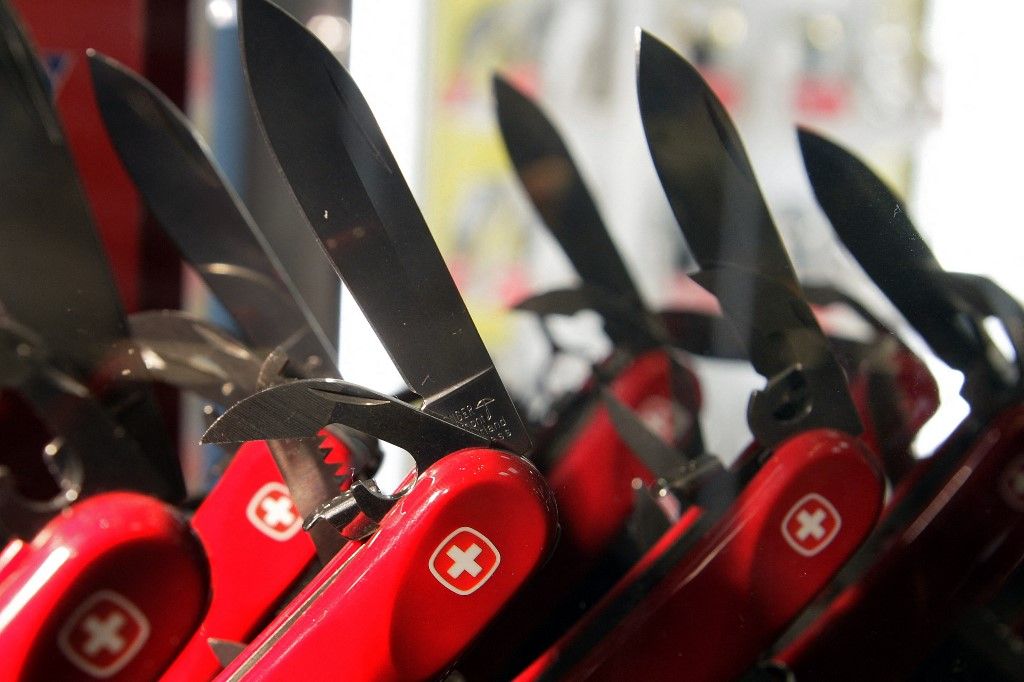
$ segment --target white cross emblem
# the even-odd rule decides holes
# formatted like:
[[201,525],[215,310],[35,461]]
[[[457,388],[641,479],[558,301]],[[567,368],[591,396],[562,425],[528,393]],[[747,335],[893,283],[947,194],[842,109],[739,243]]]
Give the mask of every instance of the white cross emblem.
[[796,519],[800,526],[795,535],[798,540],[802,541],[806,540],[808,536],[812,536],[816,540],[820,540],[826,533],[823,523],[826,518],[826,512],[821,509],[817,509],[812,515],[805,510],[801,510],[797,515]]
[[117,655],[125,646],[125,640],[118,634],[125,623],[125,618],[121,613],[113,612],[104,621],[95,616],[90,616],[84,620],[82,627],[88,634],[88,638],[82,647],[82,651],[88,656],[94,656],[102,650]]
[[469,548],[464,551],[453,545],[445,554],[454,561],[452,565],[446,573],[454,579],[459,578],[464,572],[468,572],[471,576],[476,577],[482,571],[482,567],[474,560],[482,553],[482,548],[474,542]]
[[440,584],[450,591],[463,596],[474,593],[488,581],[497,569],[501,561],[501,557],[496,546],[480,532],[468,526],[463,526],[450,533],[436,547],[432,553],[428,562],[429,571]]
[[268,497],[263,499],[260,505],[263,512],[263,519],[269,525],[275,527],[286,527],[295,522],[296,516],[292,511],[292,501],[287,497],[272,498]]
[[81,603],[65,622],[58,634],[57,641],[59,651],[78,668],[92,677],[108,678],[126,667],[149,639],[150,627],[147,618],[130,600],[111,590],[99,590]]
[[797,501],[784,516],[781,526],[781,534],[788,545],[799,554],[806,557],[813,557],[829,546],[838,534],[842,523],[841,517],[833,504],[819,493],[809,493]]
[[246,508],[246,515],[248,519],[257,530],[275,540],[283,542],[288,541],[296,535],[302,526],[302,518],[297,512],[288,490],[284,484],[275,481],[265,484],[254,494]]

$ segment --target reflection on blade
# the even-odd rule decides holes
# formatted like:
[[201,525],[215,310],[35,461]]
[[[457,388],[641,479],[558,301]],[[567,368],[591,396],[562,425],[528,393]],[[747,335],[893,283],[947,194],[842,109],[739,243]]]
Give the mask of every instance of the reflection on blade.
[[800,291],[790,261],[779,238],[742,144],[727,113],[696,69],[667,46],[649,34],[642,33],[640,40],[637,83],[642,121],[654,163],[676,218],[684,230],[688,245],[702,270],[731,267],[755,271],[776,280],[796,293]]
[[300,24],[265,0],[242,0],[240,13],[244,63],[260,122],[300,207],[410,388],[425,399],[424,410],[469,428],[518,453],[530,448],[530,439],[495,369],[369,107],[351,77],[326,48]]
[[[184,115],[153,85],[111,58],[91,51],[89,59],[96,97],[107,130],[121,159],[160,224],[239,325],[247,341],[257,348],[273,348],[286,342],[296,371],[322,376],[337,376],[335,343],[304,303],[273,251],[211,157],[210,152]],[[310,253],[310,268],[324,260],[319,248]]]
[[692,65],[654,37],[642,32],[640,38],[637,83],[642,121],[654,164],[674,214],[701,269],[692,279],[716,296],[726,317],[736,326],[756,371],[769,380],[764,390],[752,398],[747,421],[760,443],[770,446],[798,431],[823,425],[859,434],[862,427],[846,386],[845,377],[805,299],[786,252],[763,199],[738,134],[720,102]]
[[847,150],[805,129],[800,129],[799,140],[804,162],[815,196],[841,240],[865,271],[942,359],[953,367],[965,371],[984,351],[983,333],[964,311],[964,307],[947,285],[942,269],[911,221],[903,204],[877,175]]
[[606,289],[609,293],[623,298],[628,305],[643,310],[642,299],[598,211],[595,203],[558,132],[537,105],[500,76],[495,76],[493,81],[499,123],[506,148],[524,188],[545,224],[562,248],[585,283]]
[[[0,307],[10,317],[40,336],[52,363],[83,384],[123,377],[141,379],[146,373],[134,349],[126,347],[127,328],[118,296],[100,241],[94,229],[58,119],[45,88],[44,79],[29,42],[6,3],[0,1],[0,188],[0,243],[3,247],[0,275]],[[156,479],[143,475],[134,487],[174,501],[185,493],[180,469],[147,383],[139,380],[109,384],[98,398],[118,413],[114,416],[140,446],[145,462],[138,468],[158,472]],[[44,277],[44,286],[26,286]]]
[[137,313],[128,318],[135,342],[151,376],[181,390],[192,391],[217,404],[227,406],[254,392],[262,364],[262,359],[212,324],[183,312],[163,310]]
[[393,397],[348,382],[326,379],[310,379],[295,381],[269,388],[239,402],[218,419],[202,438],[205,443],[232,443],[258,439],[282,439],[311,437],[328,424],[342,424],[408,450],[416,460],[421,471],[444,455],[468,447],[487,447],[493,445],[488,439],[425,413]]
[[651,431],[647,426],[634,412],[607,389],[603,389],[601,393],[602,402],[607,409],[615,431],[632,452],[636,454],[644,464],[656,477],[668,481],[672,480],[679,472],[686,460],[683,456]]

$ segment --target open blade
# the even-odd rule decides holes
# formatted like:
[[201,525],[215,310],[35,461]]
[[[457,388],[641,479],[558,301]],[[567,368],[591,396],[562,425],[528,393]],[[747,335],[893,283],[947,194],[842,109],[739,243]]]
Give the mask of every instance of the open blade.
[[[7,4],[0,1],[0,166],[0,242],[3,246],[0,265],[0,307],[11,318],[40,336],[55,367],[84,383],[94,380],[99,372],[137,378],[146,374],[137,353],[125,352],[126,322],[106,257],[94,226],[54,107],[45,88],[43,76],[30,43]],[[159,474],[159,481],[146,477],[140,488],[167,499],[178,499],[185,493],[179,465],[168,440],[149,386],[145,382],[129,381],[109,384],[99,397],[132,438],[140,444],[143,455]]]
[[842,242],[866,272],[944,362],[959,370],[966,370],[986,351],[984,334],[951,289],[941,267],[911,221],[904,205],[878,176],[848,150],[806,129],[800,129],[798,134],[805,165],[815,196]]
[[293,193],[310,224],[409,387],[424,398],[424,410],[482,434],[514,452],[526,452],[531,446],[527,432],[491,361],[409,189],[366,102],[352,78],[328,49],[298,22],[265,0],[242,0],[240,15],[244,65],[260,123]]
[[[7,314],[43,338],[56,358],[67,361],[75,374],[86,378],[103,359],[111,342],[126,336],[124,317],[102,247],[90,216],[56,111],[41,80],[34,51],[6,4],[0,4],[0,127],[0,185],[3,189],[0,207],[0,241],[3,245],[3,265],[0,269],[0,299]],[[45,276],[45,286],[26,286]]]
[[701,269],[693,278],[718,298],[724,314],[737,328],[756,371],[769,380],[764,393],[753,397],[747,419],[759,440],[767,446],[797,431],[816,426],[830,426],[858,434],[862,428],[847,388],[845,377],[805,299],[781,239],[769,213],[739,137],[725,109],[695,68],[670,48],[647,33],[640,34],[637,83],[642,122],[654,164],[672,210]]
[[601,217],[596,205],[559,133],[538,105],[500,76],[494,76],[493,83],[499,124],[505,145],[522,185],[543,221],[569,258],[577,272],[587,285],[603,288],[640,310],[644,308],[642,298]]
[[688,246],[703,271],[731,267],[760,273],[779,282],[799,295],[799,286],[791,263],[779,237],[738,134],[720,101],[694,67],[661,41],[644,32],[640,38],[637,78],[638,97],[644,130],[655,166],[666,192],[671,209],[683,229]]
[[213,423],[202,439],[206,443],[234,443],[257,439],[287,439],[312,437],[328,424],[342,424],[408,450],[422,470],[448,453],[468,447],[488,447],[492,443],[482,436],[421,411],[395,398],[352,383],[328,379],[308,379],[293,381],[268,388],[238,402]]
[[[89,57],[96,99],[110,137],[122,161],[154,215],[187,261],[194,267],[241,328],[246,340],[256,348],[273,348],[285,344],[294,369],[304,375],[339,376],[336,366],[337,349],[329,334],[302,299],[276,255],[219,168],[205,144],[185,116],[149,82],[111,58],[93,51]],[[319,247],[310,253],[309,267],[325,260]]]

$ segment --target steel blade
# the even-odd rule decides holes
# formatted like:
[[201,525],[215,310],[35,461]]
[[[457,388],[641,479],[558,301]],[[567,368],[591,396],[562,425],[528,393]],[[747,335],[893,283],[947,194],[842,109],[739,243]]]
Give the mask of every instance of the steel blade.
[[190,391],[218,405],[228,406],[256,391],[263,359],[218,328],[208,322],[179,311],[159,310],[133,314],[128,318],[135,343],[152,378],[182,390]]
[[[136,351],[126,347],[127,328],[115,284],[93,223],[56,113],[31,44],[6,2],[0,2],[0,173],[0,242],[3,246],[0,264],[0,307],[10,317],[40,336],[55,366],[83,383],[123,376],[138,379],[146,374]],[[160,473],[159,482],[142,475],[137,488],[174,501],[185,494],[180,469],[148,384],[139,380],[109,383],[99,397],[141,447],[146,464]]]
[[[124,165],[156,218],[186,259],[200,275],[241,328],[246,340],[256,348],[273,348],[285,343],[297,372],[319,376],[339,376],[336,366],[337,348],[326,331],[302,299],[273,250],[219,168],[201,137],[181,111],[150,83],[110,57],[90,51],[89,60],[96,99],[107,130]],[[325,260],[319,247],[308,255],[309,268]]]
[[768,210],[738,134],[717,97],[693,66],[662,42],[645,32],[640,37],[637,84],[642,122],[653,160],[675,217],[681,226],[694,257],[703,270],[732,267],[753,271],[778,281],[798,294],[799,288],[793,269]]
[[638,309],[644,309],[642,298],[603,221],[591,194],[557,130],[538,105],[499,75],[493,78],[493,88],[497,106],[497,117],[504,142],[522,185],[542,220],[569,258],[585,284],[605,289]]
[[[101,243],[96,232],[66,144],[62,128],[39,71],[36,55],[6,3],[0,3],[0,29],[4,38],[0,47],[0,174],[0,242],[3,246],[0,274],[0,299],[7,314],[42,337],[55,357],[66,362],[75,374],[86,378],[105,357],[110,342],[127,336],[123,313]],[[45,276],[46,286],[25,286]]]
[[294,381],[269,388],[238,402],[216,421],[202,438],[204,443],[232,443],[263,439],[271,440],[312,437],[328,424],[341,424],[406,449],[412,454],[421,470],[446,454],[468,447],[488,447],[493,444],[484,437],[421,411],[393,397],[347,382],[328,379],[309,379]]
[[769,381],[764,392],[752,398],[747,421],[762,444],[771,445],[799,430],[825,425],[859,434],[861,426],[847,388],[845,377],[806,301],[776,227],[770,215],[740,139],[725,109],[695,68],[673,50],[647,33],[640,33],[637,84],[642,122],[654,165],[673,212],[700,267],[694,279],[718,298],[724,314],[736,327],[747,348],[752,366]]
[[878,176],[848,150],[806,129],[800,129],[798,135],[805,166],[816,198],[842,242],[864,270],[943,361],[960,370],[967,370],[985,351],[984,334],[949,287],[941,267],[911,221],[904,205]]
[[409,387],[424,398],[424,410],[469,428],[518,453],[531,447],[527,432],[491,361],[409,189],[368,106],[353,80],[333,55],[309,31],[277,7],[263,0],[242,0],[240,15],[244,63],[258,118],[299,205]]
[[685,456],[652,432],[640,417],[608,390],[604,388],[601,392],[602,403],[607,410],[614,428],[619,437],[640,460],[657,478],[670,481],[677,476],[687,460]]

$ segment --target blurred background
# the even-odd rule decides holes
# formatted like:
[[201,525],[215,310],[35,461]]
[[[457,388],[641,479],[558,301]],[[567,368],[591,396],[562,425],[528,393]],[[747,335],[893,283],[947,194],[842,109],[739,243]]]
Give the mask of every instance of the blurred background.
[[[707,306],[707,297],[684,276],[692,264],[651,165],[639,121],[634,80],[635,27],[645,27],[696,62],[733,115],[798,272],[807,282],[828,282],[861,298],[909,338],[939,379],[944,406],[921,435],[917,448],[925,453],[960,420],[965,409],[957,394],[961,377],[933,359],[838,245],[814,201],[800,161],[794,127],[799,122],[827,133],[856,150],[904,196],[941,263],[947,268],[985,274],[1024,299],[1024,270],[1020,266],[1019,160],[1024,157],[1023,99],[1018,72],[1024,52],[1019,32],[1024,6],[990,0],[507,0],[279,0],[349,66],[371,105],[509,388],[527,406],[543,392],[576,386],[590,370],[583,358],[547,366],[549,349],[536,320],[508,309],[526,295],[573,283],[575,275],[554,242],[543,230],[516,181],[499,138],[491,94],[491,75],[497,70],[536,95],[562,130],[648,303],[658,307]],[[152,229],[106,144],[90,102],[83,48],[94,45],[144,73],[188,112],[286,264],[290,259],[288,233],[302,223],[256,128],[240,68],[235,0],[94,0],[90,3],[14,0],[45,57],[89,196],[117,208],[96,211],[128,308],[171,307],[179,294],[188,306],[218,315],[198,281],[182,271],[173,252]],[[401,382],[354,304],[330,277],[312,271],[297,284],[312,306],[338,313],[342,371],[347,379],[393,393]],[[747,393],[763,381],[740,364],[700,360],[706,438],[710,449],[730,461],[748,441],[744,412]],[[179,410],[190,487],[199,491],[212,480],[217,453],[195,445],[204,425],[200,405],[184,401]],[[584,357],[598,361],[608,348],[595,317],[560,320],[555,334]]]

